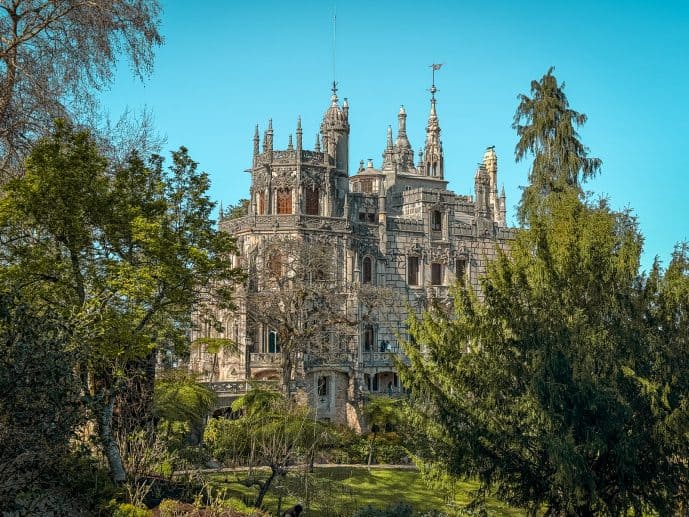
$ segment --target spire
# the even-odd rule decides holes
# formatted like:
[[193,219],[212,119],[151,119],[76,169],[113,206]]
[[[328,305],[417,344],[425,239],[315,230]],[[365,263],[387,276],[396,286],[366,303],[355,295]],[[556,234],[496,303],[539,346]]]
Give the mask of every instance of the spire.
[[294,150],[293,141],[293,135],[291,134],[289,134],[288,139],[288,150]]
[[259,128],[258,124],[256,124],[255,129],[253,140],[253,152],[254,156],[258,155],[259,153],[259,144],[260,140],[259,133]]
[[264,151],[269,150],[273,151],[273,136],[272,119],[268,119],[268,125],[267,129],[265,133],[264,142]]
[[433,81],[430,89],[431,95],[431,101],[430,112],[428,122],[426,129],[425,156],[423,174],[441,179],[444,177],[444,160],[443,156],[442,143],[440,139],[440,129],[436,109],[436,102],[435,93],[438,91],[435,85],[434,78],[435,71],[439,70],[442,65],[440,63],[431,65],[433,73]]
[[316,137],[314,149],[316,152],[320,152],[321,150],[320,140],[320,136],[317,132]]
[[388,126],[387,131],[387,135],[386,146],[385,150],[383,154],[383,164],[382,169],[387,171],[394,170],[395,160],[395,151],[393,145],[392,134],[392,130],[391,126]]
[[301,117],[299,116],[297,121],[296,136],[296,144],[298,153],[301,153],[303,144],[302,143],[302,132],[301,121]]
[[406,110],[402,104],[398,113],[398,136],[396,141],[397,161],[401,172],[407,172],[414,168],[413,159],[413,151],[409,142],[406,131]]

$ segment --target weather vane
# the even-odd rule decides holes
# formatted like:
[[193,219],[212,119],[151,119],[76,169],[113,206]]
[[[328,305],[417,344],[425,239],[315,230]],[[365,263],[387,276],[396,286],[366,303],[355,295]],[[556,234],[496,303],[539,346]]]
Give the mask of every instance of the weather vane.
[[435,72],[439,70],[444,65],[441,63],[434,63],[428,66],[432,69],[432,85],[430,90],[433,96],[437,90],[435,86]]

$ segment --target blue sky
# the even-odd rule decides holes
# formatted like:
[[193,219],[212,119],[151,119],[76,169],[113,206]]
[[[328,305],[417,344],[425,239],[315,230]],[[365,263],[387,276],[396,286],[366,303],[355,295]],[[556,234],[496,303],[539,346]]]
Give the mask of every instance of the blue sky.
[[273,120],[276,148],[286,147],[289,133],[294,133],[297,117],[301,114],[305,147],[311,148],[329,100],[333,71],[332,18],[336,12],[335,73],[341,98],[350,99],[350,170],[356,170],[359,160],[371,158],[379,166],[388,124],[396,128],[399,105],[405,105],[409,138],[415,150],[422,146],[429,105],[430,63],[444,63],[436,78],[439,117],[445,154],[445,173],[452,190],[464,194],[473,193],[473,173],[487,145],[495,145],[499,161],[499,182],[504,183],[511,222],[527,175],[528,163],[514,164],[515,131],[510,128],[519,93],[528,93],[531,80],[539,78],[553,65],[573,108],[587,114],[590,120],[580,133],[591,154],[604,160],[602,174],[586,186],[589,190],[609,198],[614,209],[633,208],[646,241],[643,265],[647,268],[656,254],[666,264],[675,243],[689,238],[689,2],[642,1],[514,2],[395,1],[391,2],[256,2],[163,0],[163,33],[167,42],[157,53],[154,73],[143,83],[136,81],[123,63],[112,87],[102,98],[114,119],[127,107],[150,110],[169,150],[184,145],[212,178],[211,197],[227,206],[248,195],[253,129],[257,122],[263,131],[269,118]]

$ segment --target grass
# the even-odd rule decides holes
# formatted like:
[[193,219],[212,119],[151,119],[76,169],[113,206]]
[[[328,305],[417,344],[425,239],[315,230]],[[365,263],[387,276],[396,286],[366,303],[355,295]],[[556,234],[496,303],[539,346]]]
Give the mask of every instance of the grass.
[[[306,506],[305,516],[335,517],[353,514],[357,509],[367,505],[382,509],[403,501],[412,505],[416,513],[434,510],[446,511],[449,515],[454,514],[471,500],[472,491],[477,488],[477,483],[463,482],[457,484],[455,494],[445,494],[427,485],[417,470],[386,468],[368,469],[364,467],[334,467],[330,468],[318,468],[310,474],[295,469],[284,478],[277,480],[269,492],[264,502],[266,509],[275,515],[280,498],[282,510],[298,501]],[[209,480],[215,488],[226,490],[226,496],[239,498],[251,503],[258,490],[254,487],[249,488],[237,482],[245,476],[245,472],[211,474]],[[487,504],[488,516],[523,516],[525,512],[510,507],[496,500],[489,500]]]

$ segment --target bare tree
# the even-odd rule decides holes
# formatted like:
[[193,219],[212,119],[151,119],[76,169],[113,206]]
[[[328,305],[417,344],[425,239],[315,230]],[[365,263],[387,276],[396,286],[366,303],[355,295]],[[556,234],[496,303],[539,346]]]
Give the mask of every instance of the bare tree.
[[113,67],[118,57],[125,56],[130,62],[133,73],[142,78],[151,71],[153,60],[153,48],[164,40],[158,31],[161,9],[158,0],[0,0],[0,182],[20,172],[23,159],[35,138],[45,133],[55,118],[75,119],[95,106],[94,93],[112,81]]
[[274,351],[281,353],[282,382],[283,388],[288,389],[300,362],[307,356],[314,358],[331,358],[337,354],[347,354],[353,352],[353,338],[361,321],[371,318],[381,306],[391,302],[393,296],[388,290],[372,285],[359,285],[347,283],[343,272],[338,270],[337,250],[331,243],[316,236],[305,235],[301,237],[277,237],[263,242],[250,259],[249,272],[249,282],[246,298],[247,316],[256,333],[261,329],[274,333]]

